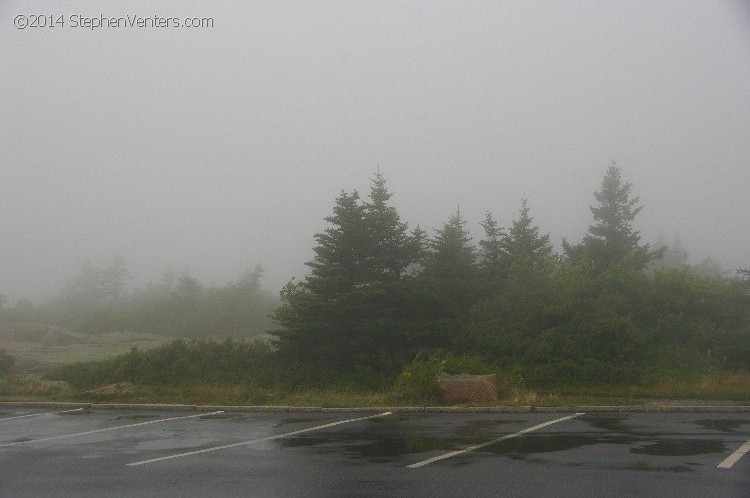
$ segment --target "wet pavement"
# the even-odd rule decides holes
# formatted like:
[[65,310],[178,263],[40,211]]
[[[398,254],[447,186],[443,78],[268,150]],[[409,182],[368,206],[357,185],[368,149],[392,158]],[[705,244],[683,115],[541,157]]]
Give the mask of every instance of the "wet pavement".
[[[268,413],[82,409],[58,413],[36,408],[0,408],[0,497],[35,496],[541,496],[713,496],[750,497],[750,455],[741,456],[729,469],[717,467],[750,438],[750,413],[699,412],[605,413],[438,413],[288,412]],[[479,445],[475,451],[459,451]],[[518,434],[539,425],[534,431]]]

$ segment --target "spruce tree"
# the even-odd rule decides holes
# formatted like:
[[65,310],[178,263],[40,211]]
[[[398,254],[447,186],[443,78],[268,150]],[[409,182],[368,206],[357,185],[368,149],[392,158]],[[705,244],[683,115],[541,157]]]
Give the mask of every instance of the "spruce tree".
[[502,238],[504,234],[503,228],[499,226],[491,213],[487,212],[484,220],[480,223],[485,233],[485,238],[479,241],[479,265],[483,273],[491,278],[502,278],[502,266],[501,268],[503,251],[501,245]]
[[364,218],[369,234],[370,239],[368,245],[368,264],[371,278],[373,282],[397,281],[403,276],[407,268],[416,261],[420,247],[420,242],[407,234],[407,223],[402,223],[395,207],[387,205],[392,195],[388,190],[384,176],[378,171],[372,181],[369,199],[364,206]]
[[420,346],[426,348],[450,348],[458,346],[462,339],[461,332],[470,307],[475,303],[482,290],[477,281],[476,256],[475,248],[472,243],[459,209],[455,214],[451,215],[430,241],[424,264],[424,269],[417,281],[418,292],[416,299],[421,315],[419,338]]
[[352,193],[342,192],[337,198],[332,215],[325,218],[329,225],[323,232],[313,236],[317,244],[314,248],[315,256],[314,260],[305,264],[312,269],[305,283],[311,292],[324,298],[334,298],[352,290],[357,286],[369,283],[371,277],[368,265],[369,261],[370,237],[365,219],[365,209],[361,202],[357,190]]
[[478,262],[479,284],[481,287],[480,293],[483,298],[488,298],[497,294],[503,287],[507,274],[507,270],[505,264],[504,252],[501,246],[503,238],[505,235],[504,230],[498,223],[490,212],[486,212],[484,220],[480,224],[483,229],[485,234],[483,239],[479,241],[478,258]]
[[100,272],[101,290],[107,301],[116,301],[123,296],[129,273],[126,267],[125,261],[119,254],[113,257],[109,266]]
[[539,235],[539,227],[533,224],[533,217],[530,216],[530,211],[526,197],[522,198],[518,219],[513,221],[513,225],[509,230],[507,236],[502,239],[500,245],[502,253],[508,267],[517,261],[526,260],[536,267],[540,259],[548,256],[552,254],[552,247],[549,239],[549,235]]
[[600,190],[594,193],[597,204],[590,208],[594,219],[580,245],[572,246],[563,239],[563,247],[570,260],[577,260],[584,256],[592,260],[598,270],[602,271],[627,257],[640,269],[644,269],[648,262],[659,256],[659,252],[650,251],[648,244],[640,245],[640,233],[633,228],[633,221],[643,208],[639,203],[639,198],[631,195],[632,183],[623,180],[620,168],[612,161],[603,179]]
[[332,215],[325,218],[329,225],[323,232],[315,235],[314,260],[305,264],[312,270],[300,283],[290,282],[281,292],[281,304],[272,317],[285,328],[277,332],[279,353],[310,366],[333,369],[340,372],[372,368],[381,357],[396,354],[403,348],[398,319],[403,305],[398,286],[408,270],[417,261],[419,242],[407,234],[407,225],[401,222],[397,211],[387,203],[391,196],[379,171],[373,180],[369,200],[362,203],[358,193],[341,193],[336,200]]
[[305,264],[312,270],[303,281],[296,283],[291,281],[281,291],[281,305],[274,311],[273,318],[285,328],[277,332],[279,351],[290,359],[318,368],[340,369],[347,364],[351,352],[349,335],[356,317],[347,301],[357,288],[369,282],[366,252],[369,245],[369,239],[364,218],[364,209],[357,192],[347,193],[342,191],[336,200],[332,215],[325,218],[329,225],[323,232],[315,235],[314,260]]
[[466,222],[462,217],[459,208],[436,233],[430,244],[430,253],[428,257],[427,270],[428,276],[437,279],[469,279],[475,275],[475,267],[476,255],[474,246],[470,244],[472,239],[464,226]]

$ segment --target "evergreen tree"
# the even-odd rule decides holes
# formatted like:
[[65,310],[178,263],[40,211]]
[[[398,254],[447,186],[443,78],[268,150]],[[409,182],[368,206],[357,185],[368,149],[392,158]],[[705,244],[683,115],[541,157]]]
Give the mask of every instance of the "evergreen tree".
[[407,268],[417,259],[421,247],[420,232],[416,232],[417,237],[410,237],[407,232],[407,224],[401,222],[397,211],[394,207],[387,204],[392,195],[387,189],[385,177],[378,171],[372,181],[369,199],[364,206],[364,220],[367,226],[369,238],[367,252],[372,282],[378,282],[397,281],[403,276]]
[[314,260],[305,264],[312,269],[305,283],[311,292],[325,298],[334,298],[352,290],[357,286],[369,283],[371,274],[368,263],[368,251],[370,244],[370,238],[365,221],[365,210],[357,190],[350,194],[342,191],[336,200],[332,215],[325,218],[329,225],[324,231],[313,236],[318,245],[314,248],[315,256]]
[[417,316],[419,345],[423,348],[447,348],[460,347],[463,327],[469,309],[483,292],[478,280],[479,275],[476,266],[476,252],[459,209],[451,215],[429,243],[423,270],[415,285],[414,301],[419,312]]
[[414,248],[416,261],[410,266],[415,267],[413,273],[419,273],[420,271],[424,271],[430,248],[430,243],[428,234],[417,225],[412,231],[410,235],[410,241]]
[[577,260],[584,256],[592,260],[600,272],[627,257],[631,258],[636,267],[643,269],[650,261],[661,254],[650,250],[648,244],[640,245],[640,234],[632,226],[633,221],[642,209],[637,196],[631,197],[632,184],[623,180],[620,168],[612,161],[603,179],[600,191],[594,193],[597,204],[590,208],[595,222],[590,226],[581,244],[573,247],[563,239],[563,247],[569,259]]
[[443,225],[442,229],[438,230],[430,244],[430,252],[428,256],[427,275],[432,278],[439,279],[469,279],[475,276],[475,264],[476,258],[475,247],[469,243],[472,239],[464,226],[466,222],[462,218],[459,208]]
[[510,356],[521,353],[522,345],[532,343],[544,322],[545,308],[552,294],[551,281],[555,268],[556,258],[550,258],[552,250],[548,235],[539,235],[539,229],[533,222],[527,200],[523,197],[518,218],[499,240],[498,249],[500,256],[499,266],[504,283],[472,307],[466,330],[467,349],[477,352],[501,356]]
[[264,274],[265,270],[260,264],[256,264],[252,272],[247,268],[240,278],[236,287],[241,290],[245,294],[252,295],[258,293],[261,287],[261,281]]
[[536,267],[540,259],[552,255],[552,247],[549,239],[549,235],[539,235],[539,227],[533,224],[533,217],[530,216],[530,211],[526,197],[522,198],[518,219],[513,221],[513,225],[510,229],[506,237],[503,238],[500,245],[503,255],[506,259],[507,268],[516,261],[526,260]]
[[485,233],[485,238],[479,241],[479,265],[483,274],[493,279],[499,279],[503,277],[502,262],[503,250],[501,246],[503,234],[503,228],[499,226],[491,213],[487,212],[484,220],[480,223]]
[[186,270],[177,280],[172,296],[177,306],[184,312],[196,310],[201,303],[205,290],[203,285],[198,279],[194,277]]
[[329,225],[322,233],[316,234],[315,259],[307,264],[312,271],[301,283],[290,282],[281,292],[282,305],[274,312],[274,319],[286,328],[277,332],[280,353],[307,365],[344,371],[372,367],[380,358],[404,351],[403,327],[398,319],[404,307],[403,296],[398,284],[405,278],[408,268],[417,262],[420,240],[408,235],[406,224],[401,222],[395,208],[388,205],[391,195],[387,190],[383,176],[378,172],[373,180],[369,201],[362,203],[356,191],[351,194],[343,192],[337,197],[332,216],[325,218]]
[[127,279],[130,275],[128,271],[124,260],[119,254],[113,257],[109,266],[102,271],[100,276],[102,291],[107,300],[114,301],[120,299],[123,295],[127,281]]
[[78,274],[75,279],[68,283],[65,294],[68,300],[74,302],[77,306],[92,307],[98,306],[101,302],[103,297],[102,288],[102,279],[101,270],[94,265],[90,260],[86,259],[82,264]]
[[356,324],[357,310],[351,299],[356,293],[357,289],[369,284],[370,273],[366,253],[369,246],[369,236],[364,218],[364,210],[358,192],[348,193],[342,191],[336,200],[332,215],[325,218],[329,225],[323,232],[315,235],[314,260],[305,264],[311,268],[310,274],[300,283],[287,283],[281,293],[281,305],[274,313],[274,319],[286,328],[277,333],[280,352],[291,359],[319,368],[343,369],[351,364],[352,348],[352,330]]

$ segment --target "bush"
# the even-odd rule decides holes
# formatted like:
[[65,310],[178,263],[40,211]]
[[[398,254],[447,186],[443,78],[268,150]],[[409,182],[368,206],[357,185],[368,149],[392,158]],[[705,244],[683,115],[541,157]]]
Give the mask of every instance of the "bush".
[[47,374],[46,378],[66,381],[79,389],[89,389],[100,385],[121,382],[152,386],[186,386],[202,384],[265,384],[274,382],[276,374],[272,360],[273,353],[267,344],[256,342],[239,342],[229,339],[221,342],[194,339],[189,341],[178,339],[170,343],[144,352],[135,348],[128,352],[103,361],[78,363],[67,365]]
[[394,382],[393,389],[394,396],[398,399],[425,403],[441,401],[441,392],[437,382],[437,376],[442,373],[451,374],[467,373],[472,374],[497,374],[496,369],[485,357],[464,355],[456,356],[450,353],[436,352],[427,357],[421,355],[407,365],[403,371]]
[[15,358],[4,350],[0,348],[0,377],[4,377],[8,375],[12,370],[15,365]]
[[399,375],[394,384],[393,389],[394,396],[398,399],[419,402],[434,402],[440,399],[440,390],[435,377],[440,373],[441,369],[440,361],[433,357],[426,359],[416,359],[405,367],[404,371]]

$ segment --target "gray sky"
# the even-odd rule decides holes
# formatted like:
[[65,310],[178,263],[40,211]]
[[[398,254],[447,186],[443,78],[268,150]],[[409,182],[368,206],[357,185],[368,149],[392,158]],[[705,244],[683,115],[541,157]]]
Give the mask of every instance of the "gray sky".
[[[38,1],[0,0],[0,293],[37,299],[62,288],[86,258],[103,267],[116,253],[125,258],[135,285],[159,279],[165,268],[189,271],[204,282],[222,284],[259,262],[267,269],[265,285],[275,291],[292,276],[304,277],[314,241],[340,190],[367,192],[372,174],[379,166],[387,178],[403,220],[433,232],[459,206],[477,236],[484,211],[492,211],[504,226],[515,217],[525,194],[537,222],[559,247],[561,236],[577,243],[591,221],[589,208],[609,161],[616,160],[646,207],[636,222],[646,241],[679,236],[695,262],[710,255],[727,268],[750,266],[750,8],[745,1],[424,1],[258,2]],[[211,17],[213,28],[142,28],[125,26],[94,29],[72,26],[83,17],[103,17]],[[63,16],[64,27],[15,29],[15,18],[39,14]]]

